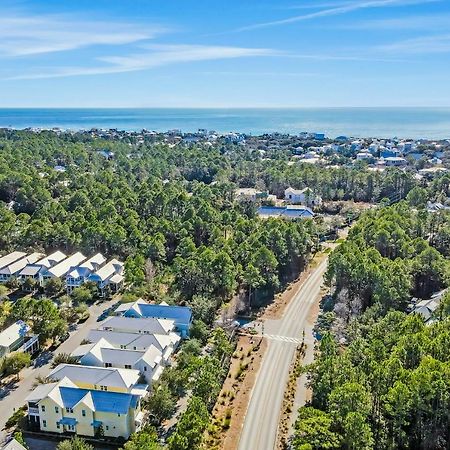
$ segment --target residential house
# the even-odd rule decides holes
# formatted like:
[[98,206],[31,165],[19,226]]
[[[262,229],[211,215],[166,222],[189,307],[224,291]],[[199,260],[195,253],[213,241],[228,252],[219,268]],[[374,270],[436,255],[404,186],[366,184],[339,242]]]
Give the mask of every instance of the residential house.
[[145,379],[148,384],[150,384],[158,379],[162,372],[162,353],[153,345],[144,351],[119,349],[115,347],[104,339],[100,339],[97,343],[80,345],[71,355],[79,360],[80,364],[88,366],[103,367],[112,367],[137,370]]
[[88,278],[93,272],[98,271],[101,267],[106,261],[106,258],[100,253],[98,253],[83,263],[77,266],[70,269],[66,276],[66,285],[67,293],[70,294],[75,288],[79,287],[88,280]]
[[313,192],[310,188],[305,188],[300,190],[291,188],[293,187],[288,187],[285,191],[285,200],[290,203],[295,204],[301,204],[306,205],[309,207],[320,206],[322,202],[321,197],[317,196]]
[[5,283],[13,278],[18,277],[21,270],[25,268],[28,264],[32,264],[46,255],[36,252],[31,254],[12,263],[0,269],[0,283]]
[[111,367],[111,368],[89,366],[85,366],[74,364],[60,364],[49,374],[47,378],[52,381],[56,382],[66,378],[80,388],[92,390],[97,390],[115,392],[136,393],[132,391],[141,386],[139,382],[141,376],[138,370]]
[[369,160],[373,158],[373,156],[370,152],[366,151],[363,151],[356,154],[356,160],[359,161]]
[[313,218],[315,214],[312,210],[305,206],[299,205],[288,205],[284,207],[261,206],[257,211],[258,216],[262,218],[270,218],[293,219],[302,219]]
[[87,258],[80,252],[78,252],[63,260],[59,263],[41,273],[41,284],[43,285],[49,280],[53,278],[60,278],[65,277],[71,268],[76,266],[85,260]]
[[173,332],[166,334],[148,334],[132,333],[98,330],[91,330],[88,335],[87,340],[93,343],[95,343],[102,339],[104,339],[116,348],[134,350],[145,350],[153,345],[162,353],[164,361],[168,361],[170,357],[178,346],[181,339],[177,333]]
[[103,436],[111,438],[119,438],[128,439],[131,434],[141,429],[144,417],[140,407],[140,396],[128,393],[83,389],[78,387],[65,377],[60,382],[39,385],[26,399],[28,406],[28,416],[30,428],[49,432],[62,434],[71,433],[83,436]]
[[407,165],[407,161],[405,158],[399,157],[386,157],[388,158],[384,158],[384,163],[386,167],[403,167]]
[[137,318],[118,316],[108,317],[97,329],[101,330],[130,333],[153,334],[168,334],[175,330],[175,323],[173,320],[169,320],[154,318]]
[[46,256],[32,264],[28,264],[25,268],[20,271],[18,277],[23,281],[28,278],[32,278],[36,281],[39,281],[39,277],[40,273],[54,266],[62,261],[68,257],[64,253],[60,251],[56,251],[48,256]]
[[0,359],[15,351],[19,350],[33,354],[39,349],[39,341],[37,335],[29,335],[30,327],[23,321],[19,320],[0,333]]
[[268,196],[268,192],[263,191],[253,188],[240,188],[235,190],[235,197],[237,201],[248,201],[255,202],[258,200],[263,200],[267,198]]
[[140,298],[137,301],[131,304],[123,304],[118,307],[115,312],[125,317],[144,318],[153,318],[167,320],[173,320],[175,324],[175,330],[179,332],[183,338],[188,337],[193,318],[191,308],[185,306],[169,305],[165,303],[157,304],[150,304]]
[[124,282],[124,263],[116,259],[113,259],[107,263],[95,272],[89,275],[88,280],[96,283],[99,289],[100,295],[103,297],[109,294],[113,294],[119,291],[123,288]]
[[11,264],[20,259],[24,258],[26,255],[26,253],[18,251],[17,251],[10,253],[2,257],[0,257],[0,269],[1,269]]

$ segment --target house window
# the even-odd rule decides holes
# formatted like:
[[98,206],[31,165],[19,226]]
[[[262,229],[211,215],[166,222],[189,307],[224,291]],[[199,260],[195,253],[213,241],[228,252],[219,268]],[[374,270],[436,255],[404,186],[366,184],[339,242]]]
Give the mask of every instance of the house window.
[[109,430],[109,426],[107,426],[105,427],[107,431]]
[[112,363],[105,363],[105,367],[110,368],[108,367],[112,367]]
[[126,364],[125,367],[125,369],[130,369],[133,367],[130,365]]
[[59,407],[57,406],[55,406],[55,413],[59,413]]
[[107,386],[102,386],[100,387],[102,391],[107,391]]
[[144,366],[144,371],[147,371],[147,366]]
[[48,421],[44,420],[42,422],[44,428],[47,427],[47,422]]
[[121,416],[119,412],[118,415],[119,418]]
[[66,407],[66,412],[69,413],[73,413],[73,408]]
[[59,429],[60,429],[60,425],[59,422],[56,422],[56,428]]
[[42,411],[45,412],[45,405],[42,405],[41,408]]
[[82,416],[85,417],[86,417],[86,411],[84,410],[82,410]]

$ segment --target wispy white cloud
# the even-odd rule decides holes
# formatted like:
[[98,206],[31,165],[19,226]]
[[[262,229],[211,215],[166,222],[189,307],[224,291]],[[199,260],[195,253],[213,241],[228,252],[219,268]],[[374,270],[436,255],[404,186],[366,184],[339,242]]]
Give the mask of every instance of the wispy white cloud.
[[443,1],[441,0],[363,0],[358,2],[346,3],[306,14],[293,16],[283,19],[259,23],[238,28],[234,30],[235,32],[248,31],[263,28],[284,25],[327,17],[341,15],[360,10],[367,9],[371,9],[387,7],[397,7],[436,2]]
[[176,63],[183,63],[199,61],[228,59],[246,57],[277,56],[283,54],[275,50],[260,48],[251,48],[220,46],[194,45],[147,45],[143,47],[141,52],[125,56],[113,56],[97,58],[97,62],[105,64],[101,65],[86,67],[57,67],[44,72],[33,72],[7,78],[9,79],[33,79],[54,78],[74,76],[107,74],[139,71]]
[[383,19],[366,20],[343,25],[337,25],[337,27],[345,29],[365,30],[369,29],[374,30],[414,30],[418,29],[422,30],[428,27],[435,30],[438,29],[450,29],[450,15],[442,14],[437,15],[425,15],[415,16],[399,17]]
[[62,15],[33,15],[21,13],[3,11],[0,17],[0,56],[23,56],[65,51],[96,45],[123,45],[153,38],[167,31],[164,27],[157,25],[144,26],[140,25],[116,22],[110,22],[95,20],[83,20]]
[[416,38],[403,40],[390,44],[388,44],[377,47],[378,50],[384,53],[397,54],[419,54],[442,53],[450,53],[450,33],[437,35],[425,36]]

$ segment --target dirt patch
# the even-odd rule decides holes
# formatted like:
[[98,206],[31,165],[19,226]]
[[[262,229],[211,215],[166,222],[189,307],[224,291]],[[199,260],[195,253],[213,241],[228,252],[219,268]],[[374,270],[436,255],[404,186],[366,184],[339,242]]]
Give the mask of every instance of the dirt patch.
[[304,271],[300,274],[298,278],[288,285],[284,291],[276,295],[273,302],[265,309],[260,318],[264,320],[269,319],[280,319],[283,315],[286,308],[315,268],[326,258],[327,254],[319,251],[313,258]]
[[213,411],[211,425],[206,434],[204,441],[204,447],[209,450],[214,449],[219,450],[236,450],[247,410],[252,389],[261,364],[263,355],[267,347],[267,341],[261,337],[244,335],[239,337],[236,349],[233,355],[229,371]]

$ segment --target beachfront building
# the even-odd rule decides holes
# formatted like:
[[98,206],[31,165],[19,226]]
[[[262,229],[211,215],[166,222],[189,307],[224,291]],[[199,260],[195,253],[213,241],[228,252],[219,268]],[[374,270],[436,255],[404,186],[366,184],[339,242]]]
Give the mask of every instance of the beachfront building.
[[67,293],[70,294],[75,288],[79,287],[88,280],[89,276],[100,269],[106,261],[106,258],[100,253],[98,253],[81,264],[70,269],[66,276],[66,285]]
[[141,429],[144,417],[140,407],[140,396],[128,393],[82,389],[65,377],[58,382],[40,385],[31,392],[27,398],[29,424],[31,429],[61,434],[71,433],[89,437],[100,436],[128,439],[131,434]]

